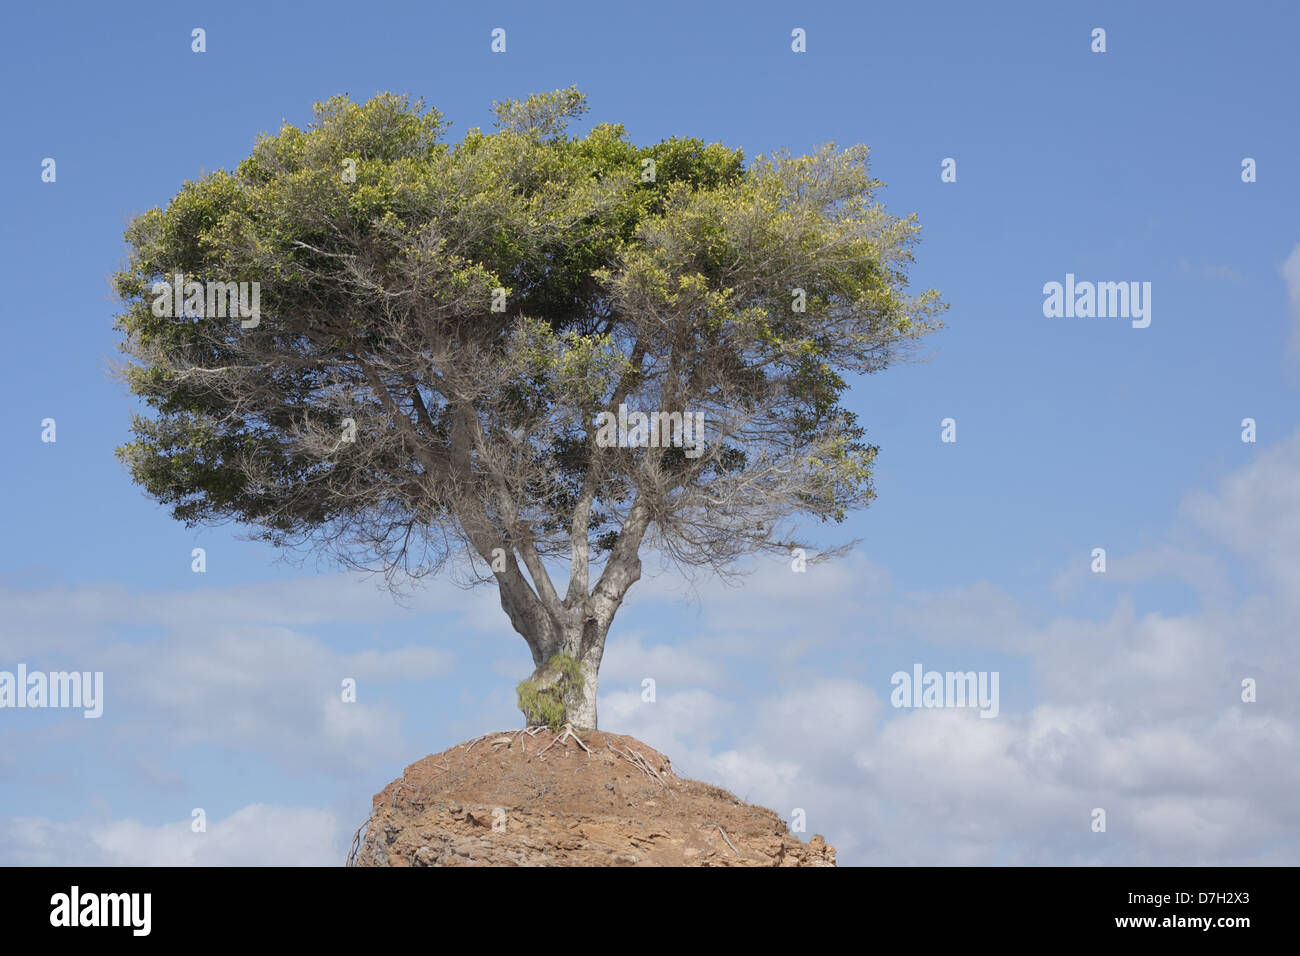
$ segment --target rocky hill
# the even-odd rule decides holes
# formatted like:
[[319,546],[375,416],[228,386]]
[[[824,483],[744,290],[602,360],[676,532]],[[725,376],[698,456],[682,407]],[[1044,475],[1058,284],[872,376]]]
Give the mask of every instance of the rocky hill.
[[675,775],[668,758],[632,737],[600,732],[583,732],[580,739],[546,730],[489,733],[418,761],[374,798],[372,816],[355,841],[349,863],[360,866],[835,866],[835,850],[816,834],[807,844],[790,834],[784,821],[773,811],[743,803],[722,789]]

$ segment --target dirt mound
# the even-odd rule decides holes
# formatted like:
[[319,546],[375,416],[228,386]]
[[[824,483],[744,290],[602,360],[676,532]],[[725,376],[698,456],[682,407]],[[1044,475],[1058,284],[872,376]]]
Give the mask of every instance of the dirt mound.
[[354,863],[360,866],[456,866],[489,865],[552,866],[835,866],[835,850],[816,834],[807,844],[792,835],[776,812],[744,803],[720,788],[676,776],[667,758],[634,738],[595,731],[581,734],[581,741],[546,730],[529,732],[515,730],[487,735],[419,760],[374,798],[373,811],[363,840],[354,845]]

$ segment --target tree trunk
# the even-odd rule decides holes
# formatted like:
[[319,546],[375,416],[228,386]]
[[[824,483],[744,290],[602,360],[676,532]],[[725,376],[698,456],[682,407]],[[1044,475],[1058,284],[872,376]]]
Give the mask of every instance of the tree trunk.
[[599,642],[578,659],[582,680],[581,688],[566,696],[566,704],[569,714],[569,720],[575,729],[597,730],[597,705],[598,671],[603,654],[604,638],[603,633]]
[[[598,674],[608,628],[590,619],[583,627],[570,627],[561,632],[560,639],[533,656],[535,660],[541,659],[528,679],[539,689],[552,688],[563,682],[564,722],[570,723],[575,730],[597,730],[597,706]],[[577,663],[580,687],[564,680],[564,674],[555,665],[555,658],[559,653],[571,658]],[[538,720],[538,715],[524,712],[525,722]]]
[[[540,709],[555,711],[557,694],[563,702],[562,722],[570,723],[574,729],[596,730],[598,674],[608,630],[629,588],[640,578],[641,570],[638,548],[649,521],[649,510],[637,500],[626,520],[621,534],[593,591],[587,594],[586,541],[577,546],[568,596],[560,602],[536,553],[532,552],[531,570],[539,591],[529,588],[510,556],[505,573],[497,573],[502,604],[514,626],[529,645],[536,669],[528,680],[534,695],[563,682],[563,689],[532,701],[539,706],[531,713],[520,701],[526,722],[538,720]],[[576,674],[566,675],[558,655],[571,659],[576,665]]]

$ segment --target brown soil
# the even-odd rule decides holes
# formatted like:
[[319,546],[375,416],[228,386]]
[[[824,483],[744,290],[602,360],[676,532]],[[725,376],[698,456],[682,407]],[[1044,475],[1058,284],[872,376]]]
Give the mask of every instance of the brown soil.
[[359,866],[459,866],[482,865],[563,866],[835,866],[835,850],[816,834],[807,844],[792,835],[776,812],[744,803],[720,788],[676,776],[667,758],[634,738],[595,731],[579,734],[589,754],[571,738],[556,743],[557,733],[545,729],[534,734],[510,731],[487,735],[419,760],[374,798],[372,817],[354,861]]

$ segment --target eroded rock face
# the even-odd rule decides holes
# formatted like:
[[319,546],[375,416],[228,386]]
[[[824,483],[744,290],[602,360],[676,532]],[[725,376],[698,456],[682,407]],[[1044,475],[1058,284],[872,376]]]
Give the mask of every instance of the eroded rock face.
[[722,789],[675,775],[666,757],[632,737],[591,731],[580,735],[589,753],[573,738],[557,740],[554,732],[544,730],[531,735],[515,730],[485,736],[416,762],[374,798],[373,813],[355,860],[359,866],[458,866],[481,865],[556,866],[835,866],[835,850],[816,834],[807,844],[790,834],[784,821],[773,811],[743,803]]

